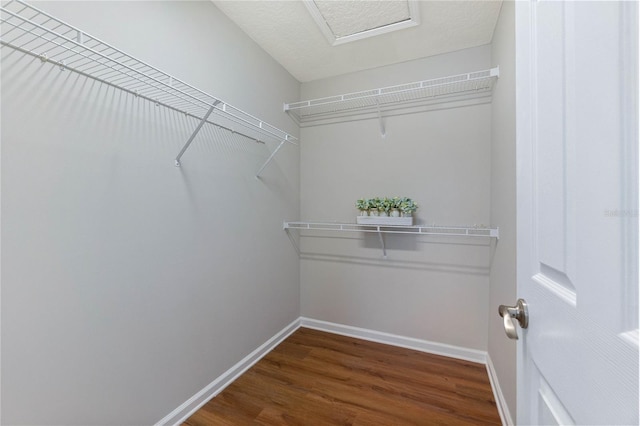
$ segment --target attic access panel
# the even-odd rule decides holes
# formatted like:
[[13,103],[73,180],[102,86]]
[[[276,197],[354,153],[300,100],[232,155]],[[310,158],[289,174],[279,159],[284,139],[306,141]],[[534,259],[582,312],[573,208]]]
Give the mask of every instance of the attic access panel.
[[419,6],[416,0],[391,1],[387,0],[379,1],[342,1],[320,0],[304,0],[304,3],[323,34],[333,46],[419,25]]

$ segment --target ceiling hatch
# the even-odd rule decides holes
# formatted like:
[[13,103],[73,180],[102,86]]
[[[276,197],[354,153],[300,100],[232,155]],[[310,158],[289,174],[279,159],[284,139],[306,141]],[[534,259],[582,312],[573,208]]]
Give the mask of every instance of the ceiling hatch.
[[324,0],[304,0],[305,5],[313,18],[331,45],[337,45],[415,26],[419,24],[419,7],[416,0],[381,0],[376,1],[368,0],[346,1]]

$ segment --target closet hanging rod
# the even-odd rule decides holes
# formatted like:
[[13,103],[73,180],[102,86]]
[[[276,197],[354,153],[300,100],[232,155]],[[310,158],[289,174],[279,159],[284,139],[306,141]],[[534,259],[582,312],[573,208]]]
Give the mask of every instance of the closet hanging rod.
[[[253,140],[260,141],[265,137],[296,144],[297,138],[261,120],[134,57],[20,0],[10,0],[0,7],[2,14],[0,21],[3,25],[0,41],[2,45],[39,58],[43,61],[58,65],[61,70],[69,70],[155,103],[190,116]],[[214,115],[221,121],[203,120],[205,113],[213,106]],[[241,129],[233,128],[237,124]]]
[[[83,71],[84,75],[110,84],[115,87],[129,91],[138,96],[142,95],[137,88],[149,86],[169,96],[175,97],[198,108],[208,108],[217,101],[222,105],[215,110],[225,114],[226,118],[241,125],[254,126],[278,140],[285,139],[292,141],[294,137],[233,106],[162,71],[121,51],[78,29],[20,0],[14,0],[9,3],[16,3],[24,6],[20,13],[29,8],[38,13],[29,19],[7,9],[8,5],[1,7],[2,11],[19,20],[24,24],[30,24],[35,28],[25,29],[4,18],[0,21],[11,26],[11,30],[2,35],[2,44],[22,51],[75,72],[82,71],[82,69],[71,65],[75,62],[85,60],[90,61],[81,65],[85,66],[96,61],[89,69]],[[57,60],[35,50],[43,48],[49,42],[69,55]],[[30,49],[22,48],[14,42],[27,34],[45,41]],[[47,17],[46,22],[54,21],[58,23],[54,29],[48,28],[32,20],[40,15]],[[4,40],[7,34],[17,28],[24,32],[10,42]],[[166,105],[168,101],[162,101],[158,96],[146,95],[145,98]],[[103,47],[102,52],[85,44],[95,40],[97,46]],[[69,29],[63,34],[58,34],[55,30],[65,25]],[[89,72],[100,66],[108,68],[108,72],[102,76],[104,69],[93,72]],[[128,87],[119,81],[127,78],[132,79]],[[188,112],[197,117],[202,116],[175,106],[177,111]],[[69,32],[74,32],[78,35],[75,40],[66,36]],[[119,77],[114,81],[110,81],[108,77],[114,74]],[[23,45],[30,44],[33,40],[22,40]],[[107,63],[97,62],[93,54]],[[39,29],[46,34],[37,34],[34,29]],[[74,50],[73,46],[90,53]],[[160,77],[167,79],[168,83],[161,81]],[[103,51],[110,51],[111,55],[104,54]],[[209,98],[203,100],[198,95]],[[114,52],[120,56],[112,57]],[[72,46],[64,46],[69,42]],[[175,85],[183,85],[182,89]],[[139,70],[145,67],[145,72]],[[239,117],[240,114],[248,118]],[[195,92],[190,94],[187,90]],[[117,69],[116,66],[124,69]],[[154,74],[149,73],[150,69]]]
[[292,230],[304,231],[304,230],[327,231],[377,233],[381,246],[383,258],[387,259],[387,251],[383,235],[386,234],[408,234],[432,236],[459,237],[482,237],[495,238],[499,241],[499,228],[487,228],[483,226],[438,226],[434,225],[430,226],[416,225],[407,226],[401,225],[389,225],[361,224],[330,222],[289,222],[285,221],[282,228],[288,233]]
[[[138,97],[154,103],[158,106],[162,106],[166,108],[185,115],[186,116],[202,120],[202,118],[195,114],[189,112],[185,110],[179,109],[171,105],[158,100],[159,99],[150,98],[135,91],[124,88],[113,83],[96,77],[70,67],[65,68],[78,74],[92,79],[104,84],[118,89]],[[255,137],[236,130],[236,129],[222,125],[208,119],[205,122],[219,128],[244,137],[251,140],[256,140]],[[44,58],[31,52],[18,47],[12,46],[0,40],[0,44],[5,45],[23,53],[39,58],[44,62],[48,62],[56,65],[56,62],[48,58]],[[298,142],[291,140],[286,141],[297,146]]]
[[292,229],[305,230],[330,231],[353,232],[368,232],[398,234],[411,234],[436,236],[484,237],[487,237],[499,239],[499,228],[489,228],[482,226],[463,226],[431,225],[394,225],[362,224],[331,222],[320,222],[286,221],[282,223],[284,230]]
[[[192,100],[181,98],[183,100],[197,106],[196,102],[207,105],[207,102],[195,96],[175,87],[169,85],[152,76],[148,76],[128,65],[119,59],[122,57],[134,58],[115,48],[109,45],[108,47],[122,56],[117,59],[108,56],[85,45],[81,42],[56,33],[54,31],[34,22],[29,19],[7,10],[6,6],[1,8],[2,11],[22,21],[23,23],[33,25],[35,29],[25,29],[5,19],[0,21],[13,27],[10,31],[2,34],[3,39],[10,32],[15,29],[19,29],[37,38],[45,40],[45,42],[30,49],[25,49],[15,44],[15,40],[23,35],[16,38],[13,43],[2,40],[2,44],[32,55],[41,58],[41,60],[51,62],[59,65],[65,69],[69,69],[75,72],[81,72],[86,76],[108,83],[115,87],[121,88],[135,94],[140,94],[136,92],[136,86],[124,87],[119,84],[117,80],[112,82],[106,79],[104,75],[93,74],[89,71],[101,65],[111,69],[110,73],[114,73],[121,76],[118,80],[128,77],[138,81],[141,86],[151,83],[142,80],[142,78],[147,78],[156,83],[153,88],[164,92],[170,95],[172,93],[162,86],[167,86],[172,90],[188,97],[192,98]],[[109,64],[98,63],[83,72],[78,68],[70,66],[72,63],[83,59],[90,61],[96,61],[96,59],[85,53],[73,50],[73,47],[64,46],[65,43],[70,43],[116,65],[127,69],[135,75],[129,75]],[[71,54],[57,61],[50,58],[46,52],[42,53],[38,53],[34,50],[44,47],[47,43],[51,43]],[[180,82],[191,89],[211,98],[216,101],[218,99],[192,86],[177,79],[170,78],[175,82]],[[64,41],[64,43],[59,42],[54,39],[45,38],[43,34],[36,34],[34,30],[37,28],[49,34],[53,37],[58,37]],[[88,35],[77,28],[68,26],[79,34]],[[73,55],[78,55],[82,57],[70,62],[68,62]],[[43,15],[51,19],[56,19],[44,12],[38,11]],[[152,69],[153,67],[141,61],[136,60],[141,64]],[[164,76],[171,77],[158,69],[157,71]],[[19,0],[13,0],[18,3],[24,3]],[[82,40],[82,36],[78,36],[78,40]],[[90,37],[98,42],[100,40]]]
[[[353,114],[377,114],[379,119],[382,115],[380,110],[386,111],[405,106],[417,106],[427,103],[438,103],[453,100],[472,99],[489,96],[499,75],[499,67],[494,68],[427,80],[418,81],[391,86],[289,103],[285,103],[283,109],[297,122],[301,125],[317,122],[327,119],[346,117]],[[381,127],[381,135],[385,133]]]

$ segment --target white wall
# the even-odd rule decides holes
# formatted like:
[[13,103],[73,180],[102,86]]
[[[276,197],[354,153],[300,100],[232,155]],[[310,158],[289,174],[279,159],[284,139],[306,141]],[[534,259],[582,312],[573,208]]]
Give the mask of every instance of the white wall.
[[492,258],[490,284],[489,321],[489,355],[493,363],[500,387],[504,396],[513,421],[516,417],[516,343],[506,337],[501,319],[497,313],[499,304],[514,304],[516,300],[516,182],[515,113],[515,4],[511,1],[505,1],[502,5],[500,16],[494,34],[492,44],[492,64],[500,66],[500,77],[493,92],[491,129],[492,133],[491,154],[491,225],[500,227],[500,239]]
[[[2,392],[2,424],[149,424],[159,420],[300,315],[298,257],[281,226],[283,218],[299,216],[299,150],[286,146],[259,181],[253,176],[276,144],[260,145],[206,125],[177,169],[172,161],[198,122],[26,55],[2,48]],[[37,6],[202,89],[295,134],[298,129],[282,111],[282,102],[299,98],[299,83],[208,2],[41,2]]]
[[[378,196],[409,196],[418,202],[417,222],[449,225],[490,224],[490,144],[491,104],[474,105],[385,118],[387,137],[381,140],[377,120],[365,120],[303,128],[301,132],[301,216],[303,220],[354,222],[356,213],[354,203],[356,199]],[[377,234],[316,234],[301,238],[301,307],[303,316],[474,349],[486,350],[488,321],[486,311],[489,301],[489,270],[491,247],[488,239],[387,235],[388,260],[383,260]],[[302,84],[302,99],[308,99],[490,68],[490,46],[484,46],[429,58]]]

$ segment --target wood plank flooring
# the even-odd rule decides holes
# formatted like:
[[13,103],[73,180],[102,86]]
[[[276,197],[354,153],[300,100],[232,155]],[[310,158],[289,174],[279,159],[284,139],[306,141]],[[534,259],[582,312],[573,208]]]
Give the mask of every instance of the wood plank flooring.
[[371,342],[305,328],[300,328],[222,392],[206,404],[183,424],[188,426],[221,425],[493,425],[500,425],[500,419],[484,365]]

